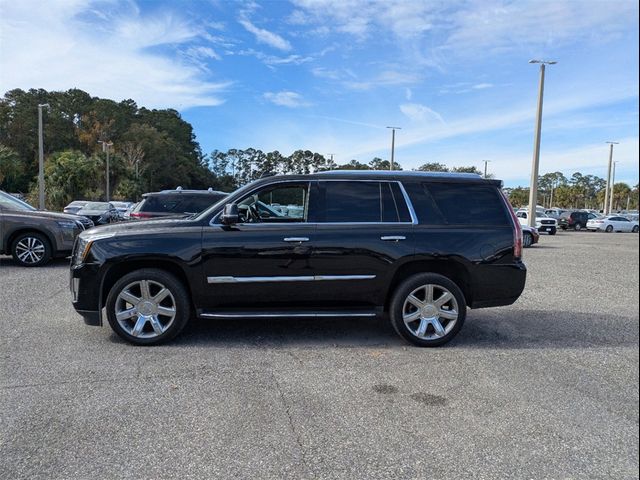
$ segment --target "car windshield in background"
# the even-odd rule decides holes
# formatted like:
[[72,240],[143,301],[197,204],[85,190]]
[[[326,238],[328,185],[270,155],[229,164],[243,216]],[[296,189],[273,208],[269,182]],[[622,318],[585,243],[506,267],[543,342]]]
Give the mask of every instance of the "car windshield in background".
[[101,211],[108,210],[112,207],[109,203],[105,202],[87,202],[81,209],[81,211]]
[[9,194],[0,191],[0,206],[1,206],[9,210],[36,211],[34,210],[38,210],[27,203]]
[[208,208],[219,201],[226,195],[204,194],[181,196],[183,195],[170,196],[166,195],[148,196],[144,201],[139,210],[141,212],[156,212],[181,214],[188,213],[198,213]]

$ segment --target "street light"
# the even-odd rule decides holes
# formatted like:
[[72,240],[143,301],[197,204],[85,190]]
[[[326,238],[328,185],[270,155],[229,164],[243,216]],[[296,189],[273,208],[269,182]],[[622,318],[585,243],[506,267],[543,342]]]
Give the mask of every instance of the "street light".
[[110,140],[109,142],[103,141],[98,141],[97,143],[101,144],[103,152],[106,152],[106,201],[109,202],[110,198],[110,177],[109,154],[109,148],[114,145]]
[[604,142],[610,145],[610,148],[608,165],[607,182],[605,192],[605,197],[604,201],[603,210],[605,215],[610,213],[610,206],[608,209],[609,195],[610,191],[613,192],[613,189],[611,183],[612,162],[613,152],[613,147],[615,144],[619,144],[619,142],[607,141],[609,142]]
[[614,192],[615,182],[615,168],[617,161],[613,161],[613,166],[610,192],[609,209],[609,213],[612,213],[613,209]]
[[536,128],[534,140],[534,152],[532,164],[529,201],[528,225],[535,228],[537,197],[540,144],[544,87],[545,65],[552,65],[557,63],[556,61],[536,60],[529,60],[529,64],[540,64],[540,74],[536,123]]
[[400,127],[396,127],[389,126],[385,127],[392,130],[391,156],[390,165],[390,170],[393,170],[394,160],[395,140],[395,130],[398,130],[402,128]]
[[38,104],[38,127],[39,149],[39,167],[38,180],[39,202],[39,209],[44,210],[45,208],[45,195],[44,172],[44,157],[43,134],[43,119],[42,108],[44,107],[48,108],[51,106],[47,103],[43,104]]

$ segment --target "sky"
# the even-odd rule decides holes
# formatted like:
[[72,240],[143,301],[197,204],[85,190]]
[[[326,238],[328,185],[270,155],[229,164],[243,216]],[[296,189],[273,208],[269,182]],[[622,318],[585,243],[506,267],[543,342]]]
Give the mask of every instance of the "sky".
[[251,147],[288,154],[300,148],[315,151],[342,163],[391,157],[391,126],[396,126],[395,159],[407,170],[428,162],[441,162],[451,167],[473,165],[482,170],[487,159],[488,170],[508,186],[528,185],[531,172],[540,66],[528,63],[532,58],[559,62],[546,68],[540,161],[540,174],[557,170],[569,176],[576,171],[606,178],[609,149],[605,141],[615,141],[616,180],[637,185],[639,152],[638,127],[638,2],[629,0],[449,0],[344,0],[232,1],[0,0],[0,93],[14,88],[60,90],[79,88],[97,96],[118,101],[131,98],[140,106],[177,109],[192,126],[203,152]]

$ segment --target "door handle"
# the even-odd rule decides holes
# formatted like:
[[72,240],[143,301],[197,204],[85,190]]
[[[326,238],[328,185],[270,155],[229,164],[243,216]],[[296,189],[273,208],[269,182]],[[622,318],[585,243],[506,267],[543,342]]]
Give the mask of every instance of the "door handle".
[[380,239],[384,241],[399,241],[406,240],[406,237],[404,236],[381,236]]
[[309,241],[309,238],[305,237],[285,237],[283,240],[286,242],[305,242]]

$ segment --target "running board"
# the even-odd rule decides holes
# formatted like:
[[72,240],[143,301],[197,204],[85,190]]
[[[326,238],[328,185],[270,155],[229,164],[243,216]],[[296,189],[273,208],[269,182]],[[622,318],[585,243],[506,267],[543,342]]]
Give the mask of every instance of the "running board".
[[273,311],[258,310],[254,311],[202,311],[198,313],[198,318],[319,318],[342,317],[374,317],[378,315],[377,310],[368,310],[316,311]]

